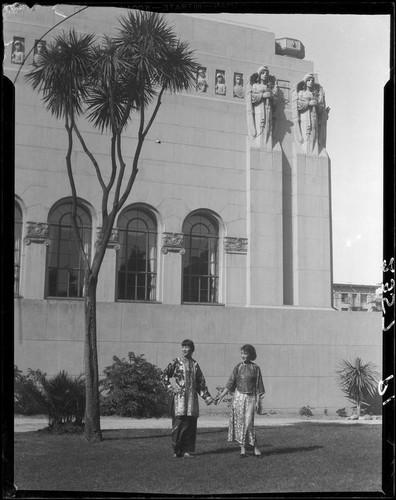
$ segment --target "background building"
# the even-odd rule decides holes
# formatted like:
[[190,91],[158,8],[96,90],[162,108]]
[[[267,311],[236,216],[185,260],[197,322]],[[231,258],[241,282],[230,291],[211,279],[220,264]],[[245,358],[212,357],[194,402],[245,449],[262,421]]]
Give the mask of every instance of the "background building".
[[335,309],[342,311],[367,311],[371,312],[376,311],[376,312],[381,311],[382,294],[379,285],[363,285],[351,284],[333,283],[333,301]]
[[[345,406],[345,400],[335,383],[335,370],[340,359],[359,357],[381,366],[381,315],[340,315],[332,306],[330,162],[324,145],[308,152],[296,143],[293,88],[308,73],[314,73],[313,63],[304,59],[303,40],[277,39],[274,33],[231,23],[210,21],[195,16],[166,14],[177,34],[194,48],[202,71],[197,77],[197,88],[188,94],[166,95],[143,149],[138,176],[129,200],[117,220],[100,276],[98,290],[98,346],[100,370],[112,363],[112,355],[126,356],[129,351],[145,355],[148,360],[162,367],[179,354],[181,339],[192,338],[196,344],[196,355],[206,376],[211,391],[224,384],[233,366],[239,361],[239,347],[248,342],[256,346],[266,385],[268,407],[279,408]],[[65,168],[66,137],[63,124],[47,113],[38,95],[34,93],[24,78],[34,61],[28,51],[42,35],[59,21],[53,8],[37,6],[9,17],[5,25],[5,38],[23,43],[25,64],[14,61],[15,42],[6,47],[4,73],[15,82],[15,363],[20,369],[39,368],[51,375],[62,369],[78,375],[83,369],[84,312],[82,270],[74,244],[70,225],[70,189]],[[269,143],[247,138],[246,99],[234,85],[242,80],[244,88],[252,74],[266,64],[279,89],[273,136]],[[91,166],[80,145],[76,144],[73,159],[79,198],[79,214],[87,255],[91,255],[100,231],[100,193]],[[113,33],[123,9],[94,7],[74,16],[52,31],[44,41],[48,43],[62,29],[75,28],[76,32]],[[84,121],[79,126],[102,165],[108,161],[108,143]],[[130,162],[136,132],[133,120],[124,143],[131,141],[126,163]],[[67,16],[79,11],[79,6],[57,6]],[[215,87],[218,73],[224,84]]]

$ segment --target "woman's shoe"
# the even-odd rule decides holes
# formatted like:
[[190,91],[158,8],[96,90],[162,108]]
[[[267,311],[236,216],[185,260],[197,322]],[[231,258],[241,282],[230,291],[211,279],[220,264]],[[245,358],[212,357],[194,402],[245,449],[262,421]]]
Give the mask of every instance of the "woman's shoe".
[[246,458],[247,457],[246,453],[241,453],[240,456],[240,458]]
[[262,455],[260,451],[258,451],[256,452],[255,450],[254,455],[256,457],[261,457],[261,455]]
[[185,453],[184,453],[183,457],[188,458],[195,458],[195,456],[187,452]]

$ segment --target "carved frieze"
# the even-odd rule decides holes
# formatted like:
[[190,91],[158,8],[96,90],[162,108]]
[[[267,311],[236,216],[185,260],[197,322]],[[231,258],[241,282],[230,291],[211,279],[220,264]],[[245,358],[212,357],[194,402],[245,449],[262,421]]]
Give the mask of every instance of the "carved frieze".
[[227,253],[235,253],[246,254],[247,252],[248,239],[246,238],[230,237],[224,237],[224,251]]
[[32,242],[37,243],[44,243],[44,245],[48,246],[50,245],[49,234],[49,224],[47,223],[31,222],[27,222],[26,227],[26,235],[24,240],[27,245],[31,244]]
[[[119,233],[117,228],[113,228],[111,233],[110,238],[107,244],[107,248],[114,248],[117,252],[120,248],[119,239]],[[103,240],[103,235],[102,228],[98,228],[97,231],[96,235],[97,239],[95,245],[96,248]]]
[[178,252],[181,254],[185,254],[184,243],[184,237],[183,233],[177,233],[163,232],[163,245],[161,250],[165,255],[169,252]]

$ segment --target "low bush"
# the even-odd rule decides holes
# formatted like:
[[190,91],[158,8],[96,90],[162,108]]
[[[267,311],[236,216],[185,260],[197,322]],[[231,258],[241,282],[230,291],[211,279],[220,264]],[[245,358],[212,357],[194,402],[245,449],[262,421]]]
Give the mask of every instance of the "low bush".
[[127,359],[121,359],[113,355],[113,364],[104,369],[105,378],[100,381],[101,389],[101,415],[117,415],[127,417],[144,418],[168,416],[170,412],[169,395],[163,384],[162,377],[163,373],[157,366],[144,359],[144,355],[137,355],[130,351]]
[[348,416],[345,406],[344,408],[338,409],[336,412],[338,416],[342,417],[346,417]]
[[24,375],[15,365],[14,372],[15,376],[14,395],[14,411],[19,414],[26,415],[42,414],[47,416],[49,423],[48,430],[56,432],[68,432],[68,429],[74,428],[73,432],[81,431],[83,427],[83,420],[85,409],[85,382],[82,375],[73,377],[63,370],[53,377],[47,379],[47,375],[39,370],[28,369],[27,375]]
[[307,416],[308,417],[313,416],[313,414],[311,410],[311,407],[307,405],[308,406],[304,406],[299,409],[299,415],[303,416]]
[[383,403],[382,399],[383,399],[378,392],[373,393],[375,394],[370,394],[366,395],[366,402],[368,407],[365,409],[367,414],[374,415],[382,415]]

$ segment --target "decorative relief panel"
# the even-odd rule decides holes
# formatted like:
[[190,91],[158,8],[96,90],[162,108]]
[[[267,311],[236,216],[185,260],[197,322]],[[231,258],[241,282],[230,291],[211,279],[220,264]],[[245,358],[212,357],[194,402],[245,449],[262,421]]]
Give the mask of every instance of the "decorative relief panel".
[[206,93],[208,87],[208,83],[206,73],[206,68],[204,67],[199,67],[198,70],[197,75],[196,86],[196,90],[197,92]]
[[234,73],[234,79],[233,96],[241,99],[245,97],[245,92],[244,88],[243,75],[242,73]]
[[216,70],[215,89],[215,94],[220,95],[226,95],[226,94],[225,71],[221,70]]
[[170,250],[170,252],[178,252],[181,254],[185,254],[184,243],[184,237],[183,233],[173,233],[163,232],[163,245],[161,250],[163,254],[167,254]]
[[49,235],[49,224],[47,223],[31,222],[27,222],[26,227],[26,235],[24,240],[27,245],[31,244],[32,242],[39,243],[43,243],[47,246],[51,245],[50,244]]
[[[119,239],[119,234],[118,229],[114,228],[113,228],[111,233],[110,238],[107,244],[107,248],[114,248],[117,252],[120,248]],[[97,231],[97,235],[96,233],[97,240],[95,244],[95,248],[96,247],[101,243],[103,239],[103,235],[102,228],[98,228]]]
[[237,253],[246,254],[247,252],[248,239],[246,238],[230,237],[224,237],[224,251],[227,253]]

